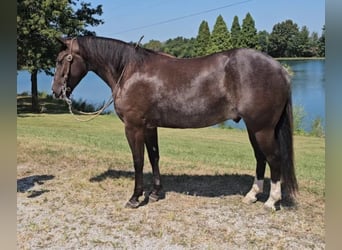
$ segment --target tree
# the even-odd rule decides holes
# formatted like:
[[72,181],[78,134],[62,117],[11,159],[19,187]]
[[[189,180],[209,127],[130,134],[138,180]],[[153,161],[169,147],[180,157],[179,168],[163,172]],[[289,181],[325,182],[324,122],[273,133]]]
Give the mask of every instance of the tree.
[[210,39],[210,32],[208,23],[206,21],[202,21],[199,27],[198,35],[197,35],[195,43],[195,52],[194,50],[195,56],[203,56],[207,54],[207,50]]
[[[31,74],[32,108],[34,112],[39,112],[37,77],[38,72],[42,71],[49,75],[52,75],[52,69],[55,64],[55,59],[60,46],[54,38],[64,36],[88,35],[96,33],[87,30],[87,26],[96,26],[103,23],[102,20],[94,18],[93,15],[102,15],[102,6],[99,5],[95,8],[91,8],[89,3],[82,2],[78,5],[76,0],[17,0],[17,70],[28,70]],[[78,9],[74,10],[75,6]]]
[[162,51],[162,43],[160,41],[156,40],[151,40],[147,43],[143,45],[145,46],[142,47],[156,51]]
[[260,50],[261,51],[265,53],[268,53],[269,39],[269,33],[265,30],[261,31],[259,31],[258,34],[258,46],[257,46]]
[[194,48],[195,38],[188,39],[180,36],[173,39],[168,39],[163,45],[163,51],[176,57],[183,58],[190,58],[194,56]]
[[255,23],[250,13],[247,13],[245,18],[243,20],[241,29],[240,42],[241,47],[250,48],[257,48],[258,42],[257,31],[255,27]]
[[233,48],[237,48],[241,47],[240,40],[241,32],[241,28],[239,22],[238,16],[234,16],[234,17],[231,29],[231,40],[232,46]]
[[298,52],[297,56],[305,57],[309,57],[313,55],[312,46],[314,46],[315,45],[311,44],[310,43],[309,37],[310,33],[307,27],[308,26],[303,26],[298,34],[297,43],[298,41]]
[[316,32],[312,32],[309,38],[310,55],[311,56],[320,56],[319,53],[319,40],[318,33]]
[[216,20],[212,33],[210,37],[210,41],[207,53],[213,53],[223,51],[232,48],[230,33],[229,32],[226,24],[222,16],[220,15],[219,15]]
[[325,24],[322,29],[322,34],[320,38],[319,37],[318,46],[318,55],[322,57],[325,57]]
[[294,57],[298,55],[298,36],[299,32],[298,25],[291,20],[287,20],[285,21],[274,25],[271,33],[269,37],[269,46],[268,50],[270,55],[274,57]]

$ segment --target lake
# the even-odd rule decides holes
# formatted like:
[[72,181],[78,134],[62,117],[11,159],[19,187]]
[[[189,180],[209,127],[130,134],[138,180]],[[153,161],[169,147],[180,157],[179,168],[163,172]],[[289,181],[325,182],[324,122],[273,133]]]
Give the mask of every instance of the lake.
[[[311,125],[313,120],[319,117],[322,119],[324,128],[325,126],[325,60],[281,60],[281,63],[285,63],[290,66],[294,73],[292,80],[292,87],[293,105],[302,107],[304,109],[305,115],[303,122],[303,128],[307,131],[311,130]],[[101,105],[108,100],[111,94],[110,88],[98,77],[90,71],[73,92],[72,98],[76,100],[82,99],[97,106]],[[17,75],[17,93],[31,92],[30,74],[26,71],[20,71]],[[52,77],[48,76],[41,72],[38,76],[38,88],[39,92],[51,93],[51,87]],[[229,121],[225,124],[239,128],[245,128],[245,124],[241,121],[237,124],[232,121]],[[113,105],[108,110],[113,110]]]

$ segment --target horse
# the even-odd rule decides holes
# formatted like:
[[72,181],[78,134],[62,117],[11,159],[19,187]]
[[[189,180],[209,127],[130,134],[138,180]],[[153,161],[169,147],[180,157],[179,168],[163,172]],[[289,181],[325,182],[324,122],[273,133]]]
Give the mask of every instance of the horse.
[[256,161],[255,177],[250,190],[241,200],[250,205],[258,200],[258,194],[263,193],[265,169],[267,162],[270,168],[270,190],[268,198],[264,204],[264,208],[276,210],[275,204],[281,200],[285,191],[289,198],[294,198],[298,190],[294,164],[292,102],[290,76],[281,64],[268,55],[253,49],[237,48],[200,57],[184,59],[174,57],[111,38],[91,36],[82,36],[78,37],[58,39],[62,46],[57,58],[55,73],[53,79],[52,90],[55,98],[69,98],[71,93],[88,71],[94,72],[111,88],[116,114],[124,124],[125,134],[132,154],[135,177],[133,194],[125,206],[131,208],[140,207],[139,197],[143,195],[143,178],[144,150],[146,145],[153,176],[153,187],[146,197],[153,202],[162,198],[162,185],[159,168],[158,127],[175,128],[199,128],[211,126],[231,119],[237,122],[244,120]]

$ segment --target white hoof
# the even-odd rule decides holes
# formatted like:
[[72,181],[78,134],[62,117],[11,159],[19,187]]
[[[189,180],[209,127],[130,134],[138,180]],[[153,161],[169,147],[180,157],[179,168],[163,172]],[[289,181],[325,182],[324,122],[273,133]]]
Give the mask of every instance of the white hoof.
[[257,178],[255,178],[254,182],[251,189],[245,196],[242,200],[243,203],[250,204],[254,203],[258,200],[257,199],[256,195],[263,192],[263,180],[257,180]]
[[274,211],[277,210],[275,206],[276,203],[281,200],[281,185],[280,181],[279,181],[275,183],[271,182],[271,186],[270,195],[268,199],[265,203],[264,205],[265,209],[270,209]]
[[247,204],[251,204],[256,202],[257,200],[256,196],[255,195],[253,196],[252,194],[248,193],[242,200],[243,203]]
[[264,209],[267,210],[276,211],[277,210],[273,202],[271,202],[267,201],[264,205]]

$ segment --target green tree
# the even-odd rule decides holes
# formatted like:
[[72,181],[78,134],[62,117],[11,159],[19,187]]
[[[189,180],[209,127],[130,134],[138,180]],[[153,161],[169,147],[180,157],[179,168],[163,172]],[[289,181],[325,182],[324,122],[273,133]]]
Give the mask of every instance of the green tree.
[[319,56],[319,40],[318,33],[316,32],[312,32],[310,36],[309,35],[309,40],[308,44],[309,42],[310,52],[310,56]]
[[231,29],[231,40],[232,46],[233,48],[237,48],[241,47],[240,39],[241,33],[241,28],[239,22],[238,16],[234,16],[234,17]]
[[268,51],[271,56],[276,57],[294,57],[298,55],[298,36],[299,32],[298,25],[291,20],[287,20],[285,21],[274,25],[271,33],[269,37],[269,46]]
[[255,23],[250,13],[247,13],[245,18],[243,20],[241,29],[240,44],[241,47],[250,48],[257,48],[258,43],[257,30],[255,27]]
[[156,51],[162,51],[162,43],[160,41],[156,40],[151,40],[147,43],[143,45],[145,46],[142,47]]
[[320,38],[319,37],[318,46],[318,55],[322,57],[325,57],[325,24],[322,29],[322,34]]
[[264,31],[259,31],[258,34],[258,46],[257,46],[260,50],[261,51],[265,53],[268,53],[269,39],[269,33],[267,31],[263,30]]
[[210,37],[210,42],[208,48],[208,54],[222,51],[227,50],[232,48],[231,39],[231,37],[226,24],[222,16],[220,15],[219,15],[216,20],[212,33]]
[[209,26],[207,21],[202,21],[199,27],[198,34],[196,38],[195,45],[195,52],[194,50],[195,56],[203,56],[207,54],[207,50],[210,39],[210,33]]
[[91,4],[82,2],[79,4],[74,0],[17,0],[17,70],[28,70],[31,74],[32,108],[34,112],[39,112],[38,93],[37,74],[42,71],[49,75],[52,75],[52,69],[55,64],[55,58],[60,47],[55,38],[62,36],[90,35],[95,33],[85,29],[89,26],[95,26],[103,23],[102,20],[94,18],[93,15],[102,15],[102,6],[99,5],[95,8],[91,8]]
[[188,39],[180,36],[173,39],[168,39],[163,45],[163,51],[176,57],[183,58],[190,58],[194,56],[194,48],[195,38]]
[[308,26],[303,26],[298,34],[297,43],[298,41],[298,56],[304,57],[308,57],[312,56],[312,44],[310,44],[309,36],[310,34],[309,29],[306,27]]

